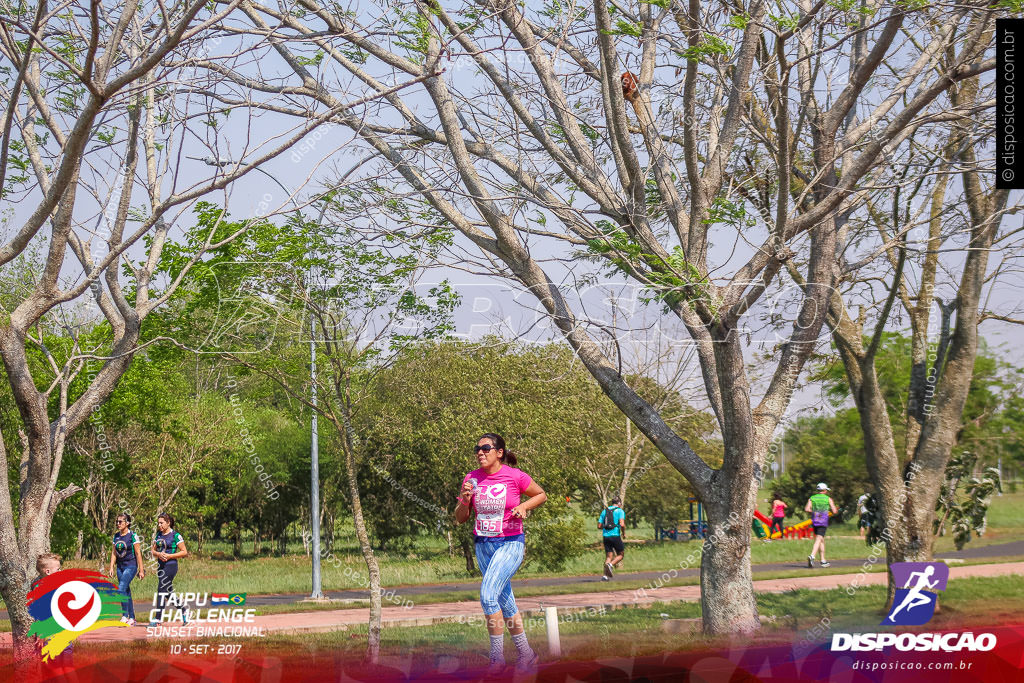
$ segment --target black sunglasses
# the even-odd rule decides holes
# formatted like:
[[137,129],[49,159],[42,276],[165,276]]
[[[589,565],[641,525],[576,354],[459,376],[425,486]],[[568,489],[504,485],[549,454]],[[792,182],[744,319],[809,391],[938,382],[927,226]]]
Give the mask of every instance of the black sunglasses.
[[475,446],[473,450],[474,454],[480,451],[485,452],[483,453],[488,453],[492,450],[498,449],[497,447],[487,444],[480,446],[481,445]]

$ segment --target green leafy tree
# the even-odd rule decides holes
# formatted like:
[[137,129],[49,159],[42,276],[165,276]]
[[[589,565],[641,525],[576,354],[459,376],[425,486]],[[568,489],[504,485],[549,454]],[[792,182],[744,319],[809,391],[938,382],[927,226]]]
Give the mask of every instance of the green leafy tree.
[[942,487],[936,508],[935,535],[944,535],[947,525],[952,532],[957,550],[961,550],[973,535],[982,536],[986,528],[986,518],[992,495],[1002,490],[999,470],[991,467],[985,468],[977,475],[979,456],[968,451],[962,451],[951,458],[946,470],[946,480]]
[[[375,662],[379,654],[381,603],[380,573],[363,507],[359,467],[374,454],[367,451],[359,428],[365,401],[377,378],[414,340],[445,336],[458,298],[444,282],[419,295],[413,285],[444,235],[394,233],[380,243],[367,239],[352,226],[361,218],[374,212],[406,218],[401,202],[391,197],[372,207],[358,194],[341,192],[324,197],[320,220],[313,222],[298,213],[282,224],[260,220],[240,238],[214,250],[190,284],[193,297],[183,305],[218,321],[211,343],[221,356],[276,383],[287,396],[316,413],[334,430],[341,453],[345,487],[360,550],[367,565],[371,601],[367,658]],[[198,208],[199,229],[169,251],[162,268],[172,276],[182,263],[193,259],[205,230],[215,235],[240,233],[241,225],[216,207],[206,203]],[[320,362],[314,387],[320,400],[312,402],[310,371],[281,361],[273,349],[308,341],[313,334]],[[242,521],[230,520],[232,533],[239,538]],[[219,292],[225,287],[235,294],[228,302]],[[244,489],[235,494],[241,501],[248,494]]]
[[[648,460],[632,481],[629,503],[625,508],[627,523],[645,520],[657,529],[675,527],[681,522],[691,518],[689,498],[696,496],[680,473],[668,464],[659,460]],[[685,530],[679,527],[680,532]]]
[[[591,453],[603,447],[602,434],[589,428],[595,413],[607,408],[606,399],[594,390],[592,379],[578,371],[565,372],[572,355],[561,345],[521,345],[490,338],[478,343],[450,342],[423,344],[410,348],[381,375],[368,401],[363,429],[367,449],[377,454],[364,469],[367,490],[372,493],[375,513],[370,515],[371,524],[382,523],[377,534],[443,533],[462,549],[469,573],[475,571],[471,540],[462,527],[452,528],[451,514],[462,477],[477,466],[470,449],[482,433],[500,432],[520,459],[520,466],[544,487],[550,502],[572,494],[587,482],[578,466],[565,456],[567,452]],[[564,531],[575,534],[571,524]],[[570,548],[577,540],[569,538]]]
[[[817,480],[829,483],[838,504],[853,514],[856,500],[861,493],[877,491],[868,468],[859,411],[840,407],[849,396],[850,389],[844,368],[825,359],[812,370],[811,381],[821,382],[824,398],[836,412],[833,416],[800,418],[786,434],[787,472],[777,483],[780,491],[800,502],[811,493]],[[956,447],[971,452],[972,467],[991,467],[1001,456],[1012,460],[1020,457],[1021,433],[1024,428],[1020,406],[1021,370],[998,356],[980,339],[969,388],[955,441]],[[897,332],[882,334],[874,360],[879,386],[893,429],[894,443],[903,445],[907,436],[908,387],[914,371],[911,337]],[[964,455],[951,459],[944,478],[944,488],[952,481],[966,481],[963,471]],[[875,543],[881,538],[877,534],[885,527],[884,506],[879,505],[868,543]],[[929,531],[940,528],[938,517]],[[965,534],[962,542],[968,541],[971,535]]]
[[[584,7],[482,0],[482,5],[423,1],[404,11],[356,19],[331,10],[331,3],[303,0],[304,21],[282,21],[279,8],[253,0],[253,31],[275,26],[275,47],[292,69],[283,83],[295,99],[274,110],[304,120],[311,109],[341,111],[338,96],[350,87],[371,88],[389,95],[378,109],[343,113],[332,119],[355,133],[372,157],[358,168],[366,187],[383,184],[406,201],[413,225],[446,225],[461,235],[451,254],[459,266],[514,281],[532,296],[605,393],[700,493],[719,542],[702,555],[702,622],[711,634],[755,631],[759,626],[749,564],[750,525],[735,525],[730,516],[751,514],[772,435],[783,417],[809,354],[815,348],[833,297],[852,271],[841,258],[853,249],[847,227],[867,214],[863,200],[876,189],[918,183],[918,141],[948,139],[951,126],[970,128],[955,152],[973,154],[972,141],[986,139],[976,112],[990,96],[975,98],[957,86],[986,75],[995,66],[985,55],[995,14],[980,6],[956,8],[926,3],[880,7],[874,18],[821,2],[797,13],[754,2],[738,21],[736,3],[706,3],[697,14],[677,2],[593,3]],[[707,402],[715,415],[724,446],[722,468],[711,468],[630,384],[604,343],[609,335],[584,293],[603,268],[683,328],[692,341]],[[773,357],[752,370],[744,339],[765,302],[781,289],[792,309],[772,325],[785,343],[767,342]],[[366,54],[364,62],[331,49],[315,78],[299,58],[328,37]],[[422,79],[400,94],[376,84],[375,74],[401,72]],[[469,55],[479,77],[461,79],[450,66],[453,55]],[[972,216],[993,216],[1002,203],[973,203]],[[903,176],[888,168],[894,160],[910,160]],[[969,252],[984,258],[992,241],[983,241]]]
[[859,496],[874,489],[865,465],[863,439],[859,429],[857,410],[844,408],[831,417],[801,417],[783,436],[786,455],[786,472],[771,484],[789,506],[788,513],[805,518],[804,503],[816,490],[816,483],[825,482],[831,487],[830,495],[845,515],[854,513],[855,504]]

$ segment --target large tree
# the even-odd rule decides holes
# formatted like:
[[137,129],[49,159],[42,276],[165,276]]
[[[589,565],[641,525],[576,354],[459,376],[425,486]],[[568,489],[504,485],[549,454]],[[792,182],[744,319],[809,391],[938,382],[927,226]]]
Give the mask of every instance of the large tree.
[[[788,406],[795,382],[820,333],[838,272],[835,255],[841,241],[836,216],[863,201],[862,182],[919,128],[934,124],[940,96],[951,84],[992,69],[979,47],[947,54],[963,41],[955,29],[966,25],[979,40],[993,19],[985,3],[937,6],[900,2],[865,5],[806,0],[793,3],[643,2],[526,5],[500,0],[419,2],[403,7],[369,4],[350,14],[315,0],[297,0],[297,13],[255,1],[244,6],[255,31],[274,32],[284,78],[290,70],[292,91],[323,108],[334,108],[352,81],[385,90],[379,75],[396,72],[423,79],[421,87],[360,116],[342,115],[333,119],[351,128],[380,159],[368,165],[417,197],[458,232],[461,264],[513,280],[531,294],[611,399],[684,476],[705,504],[714,541],[702,557],[702,615],[708,632],[750,631],[759,627],[749,565],[750,517],[769,439]],[[599,341],[609,330],[578,302],[578,288],[594,278],[594,258],[685,325],[699,361],[708,403],[716,416],[725,448],[720,469],[707,465],[629,383]],[[748,318],[787,263],[798,263],[805,288],[794,292],[796,310],[758,385],[747,370],[742,342]],[[307,66],[311,49],[321,58],[316,72]],[[924,36],[928,26],[949,27]]]
[[[138,350],[142,321],[173,294],[179,280],[162,281],[154,275],[167,239],[183,211],[204,195],[227,190],[235,181],[277,157],[351,102],[331,112],[297,121],[273,119],[257,106],[282,95],[271,85],[262,88],[256,67],[267,37],[242,35],[231,29],[238,2],[219,5],[201,1],[144,4],[132,0],[117,6],[97,2],[5,3],[0,12],[0,101],[4,101],[0,132],[0,207],[5,223],[0,239],[0,267],[6,272],[27,268],[38,255],[39,269],[28,286],[6,293],[0,323],[0,355],[18,414],[17,434],[0,434],[0,591],[11,617],[17,660],[31,655],[26,596],[37,556],[50,550],[51,523],[58,505],[81,488],[73,482],[57,488],[69,435],[88,420],[103,420],[101,408]],[[237,67],[250,71],[249,90],[229,107],[217,100],[230,97],[238,88],[219,74]],[[266,200],[260,210],[267,213],[289,201],[279,195]],[[267,128],[266,142],[252,143],[248,126]],[[37,349],[46,362],[41,369],[32,365],[30,348]],[[187,160],[189,153],[210,158],[208,165]],[[233,146],[242,152],[232,161],[222,157]],[[98,327],[106,331],[100,338],[80,332]],[[70,389],[76,378],[85,380],[77,394]],[[231,122],[245,121],[244,127],[224,126],[229,114]],[[58,347],[49,345],[56,336],[68,342]],[[12,446],[17,467],[7,460]],[[209,236],[203,247],[217,246]]]
[[[1010,191],[997,189],[991,170],[991,129],[985,120],[994,105],[994,83],[976,73],[995,61],[986,55],[995,32],[991,14],[954,13],[928,28],[925,36],[937,47],[936,68],[943,72],[974,62],[970,78],[939,81],[944,124],[937,128],[921,127],[908,147],[892,156],[876,176],[876,184],[862,210],[838,215],[844,238],[839,259],[842,278],[829,302],[828,322],[860,420],[868,469],[878,495],[889,562],[924,561],[932,559],[935,509],[951,455],[964,430],[963,417],[979,360],[979,326],[987,319],[992,324],[1022,324],[1015,302],[1005,302],[999,290],[1015,281],[1020,252],[1019,229],[1008,225],[1007,217],[1021,207],[1008,205]],[[883,342],[893,319],[909,322],[908,374],[898,389],[901,415],[893,415],[891,390],[884,380]],[[890,575],[889,598],[896,588]]]

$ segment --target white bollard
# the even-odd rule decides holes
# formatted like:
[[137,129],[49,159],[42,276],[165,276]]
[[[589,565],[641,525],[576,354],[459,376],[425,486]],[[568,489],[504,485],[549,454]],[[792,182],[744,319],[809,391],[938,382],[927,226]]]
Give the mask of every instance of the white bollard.
[[552,657],[561,657],[559,630],[557,615],[557,608],[554,606],[547,606],[545,610],[546,627],[549,652]]

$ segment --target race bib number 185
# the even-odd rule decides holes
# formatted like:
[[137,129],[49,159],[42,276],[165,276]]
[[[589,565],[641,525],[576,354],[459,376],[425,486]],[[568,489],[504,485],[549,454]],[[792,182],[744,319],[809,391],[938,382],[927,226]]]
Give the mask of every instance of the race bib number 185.
[[475,534],[481,536],[500,536],[502,529],[502,523],[503,513],[493,513],[491,514],[478,514],[476,520],[476,525]]

